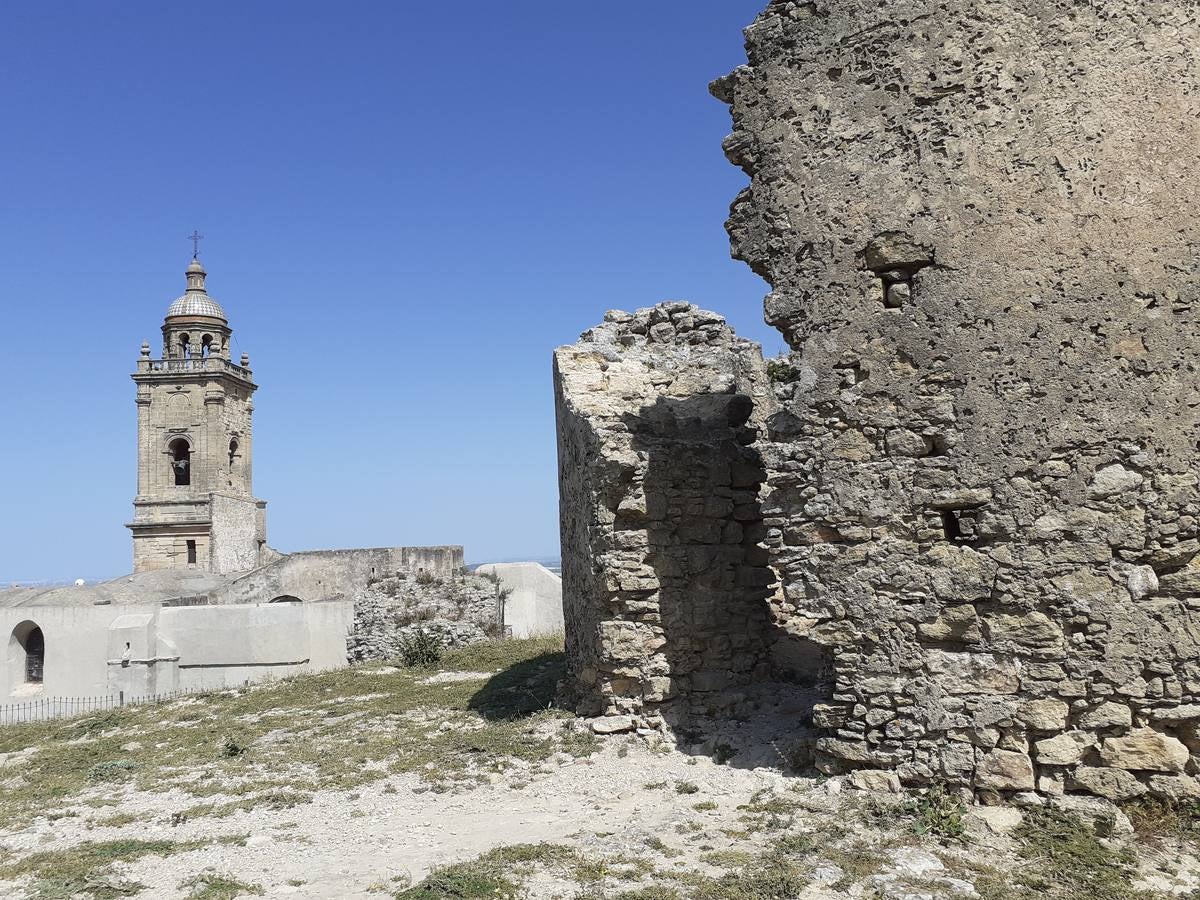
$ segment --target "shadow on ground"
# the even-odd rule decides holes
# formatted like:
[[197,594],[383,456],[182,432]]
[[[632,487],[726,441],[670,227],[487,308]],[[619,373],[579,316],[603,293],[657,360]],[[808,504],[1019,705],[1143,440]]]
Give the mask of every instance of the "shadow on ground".
[[469,701],[468,708],[489,720],[510,720],[524,717],[559,706],[556,699],[557,686],[565,670],[565,655],[562,651],[546,653],[514,664],[492,676]]

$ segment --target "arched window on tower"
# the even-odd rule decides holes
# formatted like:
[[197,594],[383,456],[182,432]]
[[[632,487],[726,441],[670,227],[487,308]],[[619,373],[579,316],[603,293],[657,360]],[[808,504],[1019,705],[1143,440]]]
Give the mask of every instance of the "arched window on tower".
[[202,336],[201,351],[201,356],[207,358],[212,353],[212,343],[213,339],[212,335],[206,334]]
[[231,471],[234,467],[236,457],[238,452],[239,446],[237,439],[234,438],[230,440],[229,447],[229,467]]
[[174,485],[179,486],[190,486],[190,447],[185,439],[177,438],[170,443],[169,448],[174,479]]
[[179,340],[181,358],[189,358],[190,354],[190,336],[185,333],[180,335]]

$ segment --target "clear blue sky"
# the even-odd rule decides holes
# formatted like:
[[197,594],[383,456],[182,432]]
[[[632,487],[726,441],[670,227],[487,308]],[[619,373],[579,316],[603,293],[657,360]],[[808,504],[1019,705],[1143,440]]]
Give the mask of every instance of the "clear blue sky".
[[0,372],[7,399],[0,435],[0,581],[111,577],[130,570],[129,520],[135,484],[134,364],[144,338],[159,352],[161,316],[182,287],[192,228],[201,230],[209,288],[231,317],[234,355],[249,352],[256,377],[255,491],[268,502],[269,542],[281,550],[461,542],[471,560],[557,555],[557,489],[550,365],[552,347],[571,342],[606,311],[684,297],[719,312],[772,353],[783,343],[762,321],[763,283],[730,257],[722,221],[745,179],[720,153],[729,115],[705,90],[709,80],[744,62],[741,33],[766,0],[351,2],[90,3],[19,0],[6,4],[0,34],[0,306],[5,316]]

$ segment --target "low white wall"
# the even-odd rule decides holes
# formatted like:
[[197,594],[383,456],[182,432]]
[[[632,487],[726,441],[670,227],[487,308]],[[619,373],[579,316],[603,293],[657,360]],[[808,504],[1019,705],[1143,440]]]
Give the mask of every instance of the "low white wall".
[[15,652],[12,639],[13,632],[20,623],[29,620],[41,628],[45,641],[44,679],[40,696],[96,696],[107,694],[108,628],[117,618],[125,613],[146,611],[144,607],[114,606],[107,605],[80,607],[0,607],[0,652],[5,656],[0,669],[0,703],[12,695],[15,689],[22,687],[24,679],[23,666],[19,674],[12,671],[11,658]]
[[[346,665],[346,640],[354,618],[351,602],[174,607],[130,606],[0,608],[0,703],[47,697],[86,697],[113,694],[122,689],[129,695],[184,689],[220,688]],[[24,684],[22,656],[11,638],[15,629],[27,620],[41,628],[45,639],[44,679],[41,688]]]
[[521,638],[559,634],[564,630],[561,578],[538,563],[503,563],[487,564],[477,567],[476,572],[498,576],[502,586],[511,590],[504,603],[504,623],[514,638]]

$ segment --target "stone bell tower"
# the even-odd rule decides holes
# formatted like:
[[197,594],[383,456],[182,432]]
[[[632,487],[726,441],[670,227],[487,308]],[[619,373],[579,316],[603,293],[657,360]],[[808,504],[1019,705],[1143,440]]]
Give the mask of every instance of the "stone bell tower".
[[205,270],[195,255],[186,270],[186,292],[171,303],[162,326],[163,348],[161,359],[151,359],[150,344],[143,342],[135,375],[138,422],[138,480],[132,524],[134,572],[188,567],[220,574],[247,571],[257,566],[265,543],[265,502],[255,499],[252,492],[252,395],[256,389],[246,353],[237,365],[230,360],[231,330],[222,307],[206,293]]

